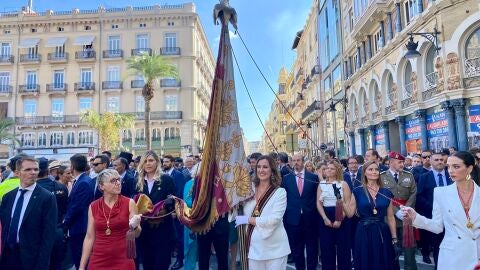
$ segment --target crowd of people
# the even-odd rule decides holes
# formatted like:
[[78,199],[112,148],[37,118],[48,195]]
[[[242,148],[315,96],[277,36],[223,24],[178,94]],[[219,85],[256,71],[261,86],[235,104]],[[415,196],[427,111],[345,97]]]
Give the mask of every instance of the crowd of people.
[[[215,251],[218,269],[237,269],[240,237],[247,244],[242,246],[247,253],[249,269],[286,269],[288,261],[298,270],[329,269],[400,269],[399,256],[404,255],[404,269],[417,269],[416,254],[421,254],[424,263],[434,264],[436,269],[473,269],[479,261],[480,239],[480,195],[478,186],[480,173],[480,148],[468,152],[445,149],[439,152],[425,150],[420,153],[407,156],[392,152],[382,159],[375,149],[368,149],[365,154],[338,160],[334,151],[328,150],[322,156],[309,159],[300,154],[272,153],[268,154],[254,153],[248,156],[254,196],[241,205],[242,212],[235,208],[227,215],[220,217],[208,232],[197,235],[181,223],[175,215],[173,196],[180,198],[191,208],[195,197],[195,185],[201,161],[200,156],[188,156],[184,159],[149,151],[135,158],[131,153],[123,152],[114,157],[108,150],[89,160],[81,154],[73,155],[68,162],[35,158],[21,154],[11,158],[6,168],[2,168],[0,188],[0,218],[1,232],[0,269],[24,270],[35,269],[124,269],[177,269],[209,269],[210,255]],[[143,193],[154,205],[163,201],[162,218],[149,218],[141,215],[134,199]]]

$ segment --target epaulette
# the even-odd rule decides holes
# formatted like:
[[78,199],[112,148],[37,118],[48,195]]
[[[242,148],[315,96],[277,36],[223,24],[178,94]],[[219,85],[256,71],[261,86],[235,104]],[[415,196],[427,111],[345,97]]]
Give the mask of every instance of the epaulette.
[[384,174],[389,171],[382,171],[384,172],[380,172],[380,175]]
[[411,174],[413,173],[407,170],[403,169],[402,172],[410,174]]

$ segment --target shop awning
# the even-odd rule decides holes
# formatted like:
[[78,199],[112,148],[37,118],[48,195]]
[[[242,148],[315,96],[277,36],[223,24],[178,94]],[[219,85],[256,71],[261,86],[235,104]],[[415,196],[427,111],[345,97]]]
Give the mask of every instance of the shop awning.
[[29,48],[37,46],[39,44],[40,40],[39,38],[28,38],[21,40],[19,46],[17,47],[22,48]]
[[95,39],[95,36],[80,36],[76,38],[75,37],[74,45],[80,45],[78,46],[88,45],[92,44]]
[[45,47],[59,47],[64,45],[67,39],[66,37],[53,37],[48,39],[46,44]]

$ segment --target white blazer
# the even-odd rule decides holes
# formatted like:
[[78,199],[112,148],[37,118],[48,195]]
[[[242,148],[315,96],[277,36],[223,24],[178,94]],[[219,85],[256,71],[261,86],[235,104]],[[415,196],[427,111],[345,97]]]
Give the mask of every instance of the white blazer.
[[470,207],[469,214],[473,228],[469,229],[466,227],[467,219],[460,199],[457,190],[457,186],[455,182],[452,185],[434,188],[434,199],[433,203],[432,220],[418,214],[412,224],[418,228],[427,230],[437,234],[442,232],[445,227],[445,235],[440,246],[438,262],[438,270],[443,270],[462,269],[469,270],[473,269],[480,259],[480,188],[474,183],[474,190],[471,208]]
[[[266,204],[260,216],[256,218],[256,225],[253,230],[251,237],[250,245],[248,255],[248,259],[259,260],[268,260],[280,258],[286,256],[291,253],[286,232],[283,225],[283,218],[286,208],[286,193],[285,189],[279,187],[274,193]],[[244,207],[244,214],[250,217],[256,205],[256,200],[249,200]]]

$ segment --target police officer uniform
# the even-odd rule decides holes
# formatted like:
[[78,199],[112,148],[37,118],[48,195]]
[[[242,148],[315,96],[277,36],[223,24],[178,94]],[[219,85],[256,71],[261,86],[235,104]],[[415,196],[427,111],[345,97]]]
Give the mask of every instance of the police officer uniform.
[[[59,269],[65,256],[67,248],[65,235],[63,227],[63,220],[67,210],[68,196],[68,190],[66,186],[56,181],[54,181],[49,177],[45,175],[45,178],[38,179],[36,182],[38,185],[55,195],[58,210],[57,223],[54,246],[52,252],[50,264],[50,269]],[[40,171],[48,169],[48,160],[45,158],[38,158]]]
[[[388,171],[381,172],[380,177],[384,187],[391,191],[394,196],[393,210],[395,215],[400,209],[398,204],[414,208],[416,197],[416,183],[413,174],[405,169],[397,172],[391,169],[387,170]],[[415,248],[404,249],[405,261],[405,270],[416,270],[415,252]],[[395,217],[396,222],[398,243],[402,243],[403,229],[403,221],[397,217]],[[405,159],[401,154],[394,152],[390,152],[389,157],[391,159],[395,159],[404,161]]]

